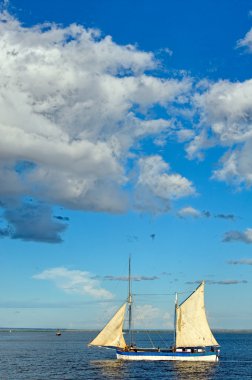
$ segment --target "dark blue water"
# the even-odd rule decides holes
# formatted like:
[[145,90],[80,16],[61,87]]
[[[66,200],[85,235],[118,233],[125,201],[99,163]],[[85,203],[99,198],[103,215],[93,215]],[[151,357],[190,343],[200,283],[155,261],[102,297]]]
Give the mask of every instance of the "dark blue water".
[[86,332],[63,332],[60,337],[56,337],[55,332],[15,332],[0,332],[0,380],[17,380],[21,379],[30,380],[48,379],[73,380],[83,379],[87,380],[98,379],[136,380],[145,379],[192,380],[243,380],[252,379],[252,334],[216,334],[216,338],[222,347],[220,363],[157,362],[123,362],[116,360],[113,350],[94,348],[88,348],[87,344],[95,334]]

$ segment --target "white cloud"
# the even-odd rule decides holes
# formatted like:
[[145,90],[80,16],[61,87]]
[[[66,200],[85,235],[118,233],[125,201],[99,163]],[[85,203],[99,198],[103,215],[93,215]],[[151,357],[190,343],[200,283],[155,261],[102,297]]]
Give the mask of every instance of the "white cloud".
[[162,314],[163,322],[162,324],[164,328],[169,329],[174,328],[174,315],[172,315],[172,314],[168,312],[165,312]]
[[[237,41],[237,47],[240,48],[247,48],[248,52],[252,53],[252,29],[250,29],[243,38]],[[250,10],[249,14],[251,17],[252,12]]]
[[219,180],[233,183],[239,186],[244,184],[249,188],[252,184],[252,158],[251,154],[252,146],[252,139],[250,139],[240,147],[235,148],[231,151],[229,151],[222,157],[221,162],[221,168],[217,170],[213,171],[213,178]]
[[237,143],[243,142],[252,137],[251,123],[252,119],[252,105],[251,101],[252,91],[252,80],[245,80],[247,81],[234,83],[227,81],[220,81],[210,86],[208,90],[202,94],[195,94],[195,102],[201,113],[202,123],[209,127],[214,139],[217,139],[218,143],[227,146]]
[[200,123],[195,129],[195,138],[187,145],[187,152],[190,158],[199,156],[202,157],[201,150],[216,146],[222,146],[226,151],[221,160],[219,169],[215,170],[213,174],[213,178],[227,182],[244,183],[249,186],[252,184],[251,154],[252,140],[252,101],[252,80],[247,80],[243,82],[238,82],[220,81],[213,84],[209,84],[208,90],[194,96],[195,107],[201,118]]
[[148,304],[143,304],[145,305],[137,306],[134,309],[134,322],[138,323],[139,321],[146,323],[146,324],[155,319],[160,315],[160,310],[152,305]]
[[238,231],[230,231],[225,233],[223,240],[225,242],[240,241],[248,244],[252,244],[252,228],[247,228],[244,232]]
[[69,294],[73,293],[74,294],[87,295],[93,298],[109,299],[113,299],[113,294],[105,289],[101,287],[100,282],[96,279],[94,279],[91,273],[85,271],[75,270],[70,270],[66,268],[62,267],[58,267],[54,268],[48,269],[38,274],[33,276],[34,279],[39,280],[47,280],[52,282],[60,289]]
[[181,129],[177,131],[177,135],[178,139],[179,142],[183,142],[191,140],[194,136],[194,131],[189,129],[183,128],[185,129]]
[[199,210],[198,210],[190,206],[180,209],[177,213],[177,215],[182,218],[193,217],[193,218],[197,218],[203,215],[202,214]]
[[213,178],[222,181],[239,182],[238,177],[239,179],[239,171],[237,165],[237,153],[238,152],[234,151],[233,152],[229,152],[224,155],[221,160],[222,166],[220,169],[214,171],[213,174]]
[[[164,210],[170,207],[169,203],[171,199],[176,199],[195,194],[195,190],[192,183],[187,179],[178,174],[169,173],[170,169],[169,165],[160,156],[156,155],[143,158],[139,160],[140,173],[137,185],[138,187],[138,205],[142,205],[146,208],[152,208],[154,205],[153,200],[159,204],[159,210]],[[156,203],[154,208],[158,209]]]
[[134,317],[134,327],[137,328],[157,328],[157,326],[161,327],[162,328],[169,328],[173,327],[173,317],[171,317],[170,313],[166,312],[150,304],[145,304],[134,307],[133,313]]
[[[0,119],[0,178],[5,178],[4,186],[0,188],[0,196],[24,197],[28,195],[51,204],[55,203],[64,207],[98,211],[123,212],[128,206],[127,197],[122,190],[125,184],[131,180],[127,175],[127,159],[132,158],[131,151],[144,137],[149,136],[154,139],[170,128],[171,120],[150,118],[148,110],[157,104],[166,109],[170,104],[186,102],[191,88],[191,79],[161,79],[145,72],[159,67],[153,53],[140,51],[133,45],[118,45],[108,36],[102,37],[98,30],[85,28],[75,24],[65,27],[49,24],[30,27],[23,27],[19,21],[3,11],[0,16],[0,106],[1,110]],[[16,170],[16,165],[21,162],[30,164],[29,170]],[[177,189],[181,188],[182,177],[174,174],[173,183],[178,182]]]
[[174,55],[173,54],[173,51],[169,48],[165,48],[161,50],[166,53],[170,56]]

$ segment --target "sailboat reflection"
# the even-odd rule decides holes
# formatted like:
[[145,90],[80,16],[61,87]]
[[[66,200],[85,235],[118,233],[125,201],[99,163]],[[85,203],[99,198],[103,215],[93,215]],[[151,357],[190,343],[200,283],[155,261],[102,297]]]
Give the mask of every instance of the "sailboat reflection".
[[91,369],[93,367],[96,371],[100,371],[99,376],[99,378],[118,379],[120,378],[120,380],[126,379],[128,378],[127,373],[126,367],[126,363],[117,360],[92,360],[90,361],[90,365]]
[[217,362],[214,366],[213,363],[191,362],[193,363],[187,362],[171,362],[173,369],[176,374],[175,379],[178,380],[196,380],[194,379],[208,380],[213,379],[216,372],[218,368],[218,364]]

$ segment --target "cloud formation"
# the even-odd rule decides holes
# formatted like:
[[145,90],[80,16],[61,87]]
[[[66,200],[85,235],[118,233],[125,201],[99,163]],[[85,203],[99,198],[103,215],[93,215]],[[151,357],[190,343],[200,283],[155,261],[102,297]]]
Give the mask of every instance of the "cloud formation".
[[192,182],[176,173],[170,173],[170,166],[158,155],[148,156],[139,160],[139,166],[140,172],[137,184],[137,204],[139,208],[143,207],[147,210],[155,210],[161,212],[170,209],[170,200],[196,194],[196,192]]
[[134,323],[137,328],[144,328],[142,327],[151,328],[156,328],[156,326],[158,326],[162,328],[172,328],[173,326],[173,316],[172,316],[168,313],[152,305],[148,304],[144,304],[142,305],[136,306],[134,309]]
[[252,259],[241,259],[239,260],[232,260],[228,261],[228,264],[237,265],[252,265]]
[[198,210],[190,206],[188,206],[181,209],[177,212],[177,215],[182,218],[186,218],[190,217],[197,218],[202,216],[202,213]]
[[229,220],[234,221],[236,218],[237,217],[233,214],[218,214],[214,216],[216,217],[214,218],[217,218]]
[[[19,204],[18,210],[29,208],[26,200],[29,196],[37,202],[48,206],[48,226],[44,221],[45,241],[60,242],[68,220],[55,217],[50,209],[56,204],[64,208],[87,211],[121,213],[129,209],[158,213],[169,211],[171,201],[197,194],[191,180],[172,170],[161,155],[141,151],[141,144],[148,138],[154,146],[164,146],[168,137],[177,135],[178,143],[185,144],[188,159],[203,158],[204,150],[220,145],[225,152],[219,162],[219,167],[213,171],[212,179],[234,184],[239,187],[252,187],[252,133],[251,129],[252,111],[252,80],[232,82],[227,80],[220,80],[215,83],[204,80],[198,83],[184,74],[179,77],[162,77],[161,66],[152,52],[145,52],[132,45],[120,45],[114,42],[111,36],[103,37],[99,30],[72,24],[66,27],[48,23],[31,27],[24,26],[7,12],[0,12],[0,106],[2,111],[0,117],[0,202],[5,211],[4,218],[11,214],[10,204]],[[17,214],[6,219],[7,227],[1,229],[0,236],[35,240],[44,241],[42,232],[17,231],[20,227]],[[182,217],[200,217],[196,209],[185,208],[179,212]],[[238,44],[249,46],[251,31]],[[232,215],[218,214],[214,217],[232,220]],[[51,237],[47,235],[50,228],[55,231]],[[156,107],[163,112],[155,114]]]
[[246,34],[243,38],[237,41],[237,48],[244,48],[248,51],[246,52],[252,53],[252,27]]
[[[217,281],[211,280],[205,280],[205,284],[206,283],[210,285],[231,285],[242,284],[246,284],[249,282],[246,280],[221,280]],[[188,284],[199,284],[203,281],[202,280],[198,280],[196,281],[191,281],[185,282]]]
[[217,180],[235,184],[237,186],[246,186],[250,187],[252,184],[252,161],[250,152],[252,148],[252,132],[251,128],[252,110],[251,95],[252,97],[252,79],[241,82],[231,82],[227,80],[221,80],[215,83],[209,83],[206,91],[194,93],[194,103],[195,111],[200,118],[200,122],[196,126],[196,132],[194,138],[188,143],[187,148],[188,158],[201,157],[204,150],[215,146],[220,146],[225,149],[225,153],[220,160],[218,169],[214,170],[212,178]]
[[177,213],[177,216],[181,218],[191,218],[189,217],[198,218],[203,217],[207,218],[211,218],[212,217],[227,220],[234,221],[236,218],[237,217],[233,214],[227,214],[221,213],[217,214],[213,214],[209,211],[207,210],[201,211],[190,206],[186,206],[188,207],[181,208]]
[[[188,101],[188,95],[191,90],[191,80],[183,76],[179,79],[158,77],[150,74],[152,69],[157,69],[159,64],[152,53],[141,51],[132,45],[118,45],[108,36],[103,37],[97,29],[87,29],[80,25],[74,24],[64,27],[53,24],[46,24],[26,27],[4,10],[0,15],[0,105],[1,109],[0,122],[1,139],[0,144],[0,199],[6,202],[7,197],[12,202],[28,196],[50,205],[57,204],[66,208],[91,211],[122,212],[130,207],[128,195],[124,190],[126,184],[130,183],[132,191],[140,186],[151,196],[169,204],[170,197],[174,199],[192,194],[194,190],[190,181],[178,174],[167,174],[168,166],[161,158],[149,158],[140,159],[132,150],[146,137],[154,139],[169,131],[173,122],[169,115],[164,119],[149,116],[149,110],[158,105],[167,112],[170,105],[175,107]],[[132,179],[128,173],[128,160],[135,167],[140,166],[139,178]],[[146,171],[147,166],[152,168],[155,178],[151,181]]]
[[[51,210],[48,206],[41,204],[33,204],[23,202],[25,203],[9,205],[3,214],[7,226],[0,229],[0,237],[8,237],[12,239],[20,239],[26,241],[32,241],[52,243],[60,243],[62,239],[61,235],[65,230],[68,224],[60,222],[52,217]],[[67,219],[59,219],[64,221]]]
[[101,287],[100,282],[92,276],[92,274],[86,271],[74,270],[70,270],[66,268],[62,267],[58,267],[45,270],[42,272],[33,276],[34,279],[39,280],[45,280],[53,282],[58,288],[69,294],[75,294],[86,295],[96,299],[111,299],[114,297],[112,293]]
[[247,244],[251,244],[252,242],[252,228],[247,228],[244,232],[238,231],[232,231],[226,232],[223,238],[223,242],[228,242],[239,241],[243,242]]
[[[143,281],[150,281],[157,280],[160,278],[157,276],[144,276],[140,275],[138,276],[131,276],[131,280],[134,281],[138,282]],[[128,281],[129,279],[129,277],[127,276],[119,276],[107,275],[102,277],[103,280],[116,281]]]

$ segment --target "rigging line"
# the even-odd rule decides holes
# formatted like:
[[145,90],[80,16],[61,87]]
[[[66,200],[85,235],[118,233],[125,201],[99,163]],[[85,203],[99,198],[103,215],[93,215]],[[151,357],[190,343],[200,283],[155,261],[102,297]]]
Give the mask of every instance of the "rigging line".
[[[146,329],[142,332],[148,337],[150,343],[152,346],[152,348],[156,348],[156,347],[153,341],[150,336],[149,332],[150,331]],[[146,322],[143,318],[142,322],[143,328],[146,324]]]
[[155,348],[155,346],[147,330],[146,329],[146,333],[153,348]]
[[156,332],[156,333],[161,341],[165,344],[163,345],[168,348],[169,346],[166,339],[163,338],[159,333],[160,332]]
[[136,341],[135,325],[135,320],[133,312],[134,314],[135,312],[135,303],[133,298],[132,301],[132,310],[131,310],[133,318],[132,317],[131,326],[131,343],[135,343],[137,342],[133,342]]
[[166,293],[158,293],[160,294],[156,293],[135,293],[132,295],[137,296],[156,296],[160,295],[163,296],[172,295],[174,294]]
[[185,294],[189,292],[190,291],[184,291],[186,292],[182,292],[166,293],[134,293],[131,295],[138,296],[165,296],[170,295],[168,296],[173,296],[177,293],[178,294]]

